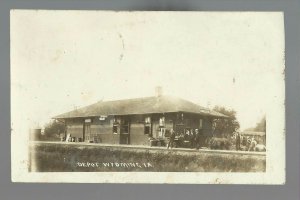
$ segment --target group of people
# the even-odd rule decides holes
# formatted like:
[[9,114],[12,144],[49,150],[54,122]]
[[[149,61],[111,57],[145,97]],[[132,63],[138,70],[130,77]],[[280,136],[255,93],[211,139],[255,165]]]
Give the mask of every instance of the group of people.
[[242,137],[240,133],[236,133],[235,135],[236,149],[237,151],[241,150],[241,142],[245,147],[246,145],[246,150],[251,151],[255,151],[255,148],[257,145],[258,144],[254,137],[254,136],[250,138],[249,136],[245,137]]
[[[209,139],[211,140],[209,141],[203,139],[205,139],[199,131],[198,129],[193,129],[185,130],[185,132],[179,133],[177,135],[173,129],[170,130],[169,140],[167,145],[167,149],[175,147],[193,148],[198,149],[199,149],[202,143],[212,145],[211,141],[214,141],[213,145],[214,144],[218,145],[222,147],[222,144],[225,145],[227,140],[229,144],[228,148],[230,149],[230,147],[235,141],[235,146],[237,151],[243,150],[244,151],[264,151],[266,150],[265,145],[261,144],[258,144],[254,137],[246,137],[237,132],[231,138],[214,138],[214,140]],[[212,148],[211,145],[210,148]]]
[[[181,133],[178,137],[178,140],[183,142],[183,146],[186,147],[194,148],[199,149],[200,147],[200,141],[201,139],[200,134],[198,129],[189,129],[191,130],[186,130],[185,133]],[[171,148],[172,149],[174,147],[175,143],[176,134],[174,130],[172,128],[170,131],[169,143],[168,141],[167,149]]]

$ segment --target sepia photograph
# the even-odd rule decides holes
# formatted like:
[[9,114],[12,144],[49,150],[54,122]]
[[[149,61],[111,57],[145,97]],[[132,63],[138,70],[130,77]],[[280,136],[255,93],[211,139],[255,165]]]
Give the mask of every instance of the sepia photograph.
[[17,182],[147,183],[202,184],[285,184],[285,63],[284,16],[282,12],[241,12],[139,11],[29,10],[10,10],[11,64],[11,146],[12,181]]

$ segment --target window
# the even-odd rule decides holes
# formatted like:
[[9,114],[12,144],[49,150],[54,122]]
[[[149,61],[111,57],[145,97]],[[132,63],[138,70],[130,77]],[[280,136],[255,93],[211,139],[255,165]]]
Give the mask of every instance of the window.
[[113,119],[113,123],[117,123],[117,119],[114,115]]
[[177,113],[177,118],[176,116],[177,120],[176,118],[177,123],[183,123],[184,118],[183,113]]
[[115,124],[113,126],[113,134],[118,134],[118,126],[119,125]]
[[90,119],[85,119],[85,123],[91,123],[93,121]]
[[159,138],[163,138],[165,135],[165,128],[159,128],[158,135]]
[[99,117],[100,122],[101,121],[105,121],[107,117],[107,116],[102,115],[102,116]]
[[91,128],[90,123],[86,123],[85,126],[85,141],[90,141],[91,140],[91,136],[90,138],[91,134]]
[[144,134],[152,135],[151,134],[151,126],[147,125],[145,125]]
[[159,125],[160,127],[164,127],[165,125],[165,117],[161,117],[159,120]]
[[152,135],[151,126],[151,117],[145,117],[145,123],[144,130],[144,134],[148,134],[149,136]]
[[120,129],[121,127],[120,134],[129,134],[129,119],[123,118],[125,119],[121,119],[121,126]]
[[145,124],[151,124],[151,118],[149,117],[145,117]]
[[118,134],[119,132],[119,122],[116,116],[113,116],[110,121],[111,125],[112,124],[113,129],[112,133],[113,131],[113,134]]

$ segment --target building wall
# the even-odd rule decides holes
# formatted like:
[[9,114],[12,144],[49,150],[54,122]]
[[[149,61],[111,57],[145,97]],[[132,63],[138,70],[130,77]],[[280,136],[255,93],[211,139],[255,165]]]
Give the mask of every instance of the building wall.
[[[206,135],[211,135],[212,131],[212,120],[210,117],[202,116],[194,114],[184,113],[178,113],[176,116],[174,128],[179,124],[183,125],[183,128],[186,130],[194,129],[192,130],[199,129],[200,131],[200,132]],[[202,125],[201,127],[200,120],[202,120]]]
[[130,119],[131,123],[130,124],[130,144],[137,145],[149,145],[149,135],[147,134],[145,134],[145,125],[144,123],[146,115],[134,115],[136,116],[131,116]]
[[203,119],[203,123],[202,132],[205,136],[211,136],[212,134],[212,119],[208,117],[204,117]]
[[[191,129],[199,129],[200,127],[200,119],[202,119],[202,130],[200,131],[204,135],[210,135],[212,128],[212,122],[210,118],[197,115],[189,114],[184,114],[183,120],[182,122],[181,113],[169,113],[165,114],[140,115],[124,116],[116,116],[118,117],[111,116],[105,117],[105,120],[100,120],[99,117],[94,117],[90,118],[91,122],[86,123],[84,118],[78,118],[70,119],[66,120],[67,132],[74,137],[83,138],[83,133],[85,130],[85,135],[89,135],[91,140],[96,140],[101,143],[116,144],[120,144],[120,128],[121,120],[126,118],[129,120],[130,124],[129,128],[130,144],[139,145],[149,145],[149,137],[159,138],[163,138],[168,137],[168,133],[171,129],[175,129],[175,124],[183,124],[184,128]],[[145,117],[149,116],[151,117],[151,135],[145,134]],[[161,117],[165,117],[164,126],[165,132],[162,134],[160,134],[161,128],[159,124],[159,120]],[[117,133],[113,133],[114,118],[117,123]]]
[[[86,123],[83,118],[79,119],[81,118],[66,119],[66,132],[67,134],[71,134],[72,137],[83,138],[84,136],[84,132],[85,130],[85,135],[90,135],[90,140],[92,140],[96,137],[101,143],[118,144],[119,144],[119,134],[113,134],[113,130],[112,119],[111,117],[106,118],[104,121],[99,120],[99,117],[93,117],[87,119],[92,119],[91,123]],[[87,129],[86,126],[90,126],[90,129]]]
[[[99,143],[116,144],[120,144],[120,129],[121,119],[126,117],[116,117],[118,123],[117,134],[113,134],[113,122],[114,116],[109,116],[103,120],[99,120],[99,117],[92,117],[86,119],[91,119],[91,122],[86,123],[84,119],[67,119],[66,121],[67,129],[67,133],[71,134],[72,137],[83,138],[84,136],[83,132],[85,131],[85,136],[90,136],[88,139],[93,141],[98,140]],[[144,116],[129,116],[130,126],[130,144],[139,145],[149,145],[149,135],[144,134]],[[86,127],[89,126],[89,128]]]
[[99,120],[99,117],[96,117],[92,118],[91,129],[91,135],[92,137],[96,137],[98,139],[100,143],[119,144],[120,137],[119,132],[116,134],[113,133],[113,117],[111,116],[109,116],[104,119],[106,120]]
[[[176,116],[176,113],[168,113],[164,114],[155,114],[151,116],[152,118],[152,134],[153,138],[163,138],[167,137],[170,130],[173,129],[174,129],[174,124]],[[161,117],[164,117],[164,126],[162,127],[159,122]],[[163,133],[160,132],[162,131],[161,128],[165,129]]]
[[132,123],[130,127],[130,144],[137,145],[148,145],[149,143],[149,136],[143,133],[145,128],[144,124]]
[[71,134],[72,137],[83,138],[83,119],[79,118],[74,118],[72,119],[68,119],[65,121],[66,125],[66,132],[67,134]]
[[[212,120],[210,117],[195,115],[197,114],[179,113],[169,113],[164,115],[160,114],[157,114],[152,117],[153,118],[152,122],[153,130],[153,137],[158,139],[159,135],[159,127],[160,129],[159,122],[159,118],[163,116],[165,117],[165,124],[164,128],[168,131],[172,129],[174,129],[178,135],[179,134],[180,134],[176,128],[178,124],[182,126],[183,130],[189,130],[191,129],[196,130],[194,129],[199,129],[202,134],[208,136],[212,135]],[[200,119],[202,119],[202,128],[200,125]]]

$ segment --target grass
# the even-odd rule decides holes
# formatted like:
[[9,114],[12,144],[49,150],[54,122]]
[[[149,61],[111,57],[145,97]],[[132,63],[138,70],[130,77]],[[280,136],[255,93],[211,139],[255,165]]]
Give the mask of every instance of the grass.
[[[91,172],[120,171],[142,171],[165,172],[264,172],[266,164],[265,156],[253,155],[229,154],[223,154],[207,152],[192,152],[172,151],[153,149],[122,149],[113,147],[95,146],[86,146],[62,144],[31,144],[30,149],[31,157],[34,161],[29,168],[33,171],[48,172],[69,172],[78,171]],[[103,163],[114,163],[114,165],[105,166]],[[137,163],[143,167],[132,166],[133,163]],[[93,163],[95,166],[86,166]],[[119,167],[123,163],[123,167]],[[119,165],[118,168],[115,163]],[[128,166],[126,167],[124,163]]]

